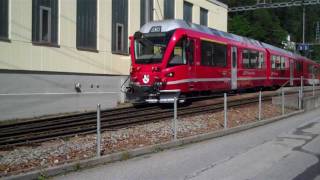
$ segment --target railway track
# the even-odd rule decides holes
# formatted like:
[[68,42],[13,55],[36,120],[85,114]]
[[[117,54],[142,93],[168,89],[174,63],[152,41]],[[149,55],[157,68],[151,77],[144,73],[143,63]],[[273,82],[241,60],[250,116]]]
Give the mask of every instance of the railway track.
[[[69,137],[76,135],[94,133],[96,130],[96,115],[95,111],[90,113],[86,113],[46,119],[40,120],[36,120],[0,125],[0,148],[6,148],[21,145],[30,145],[41,142],[58,138]],[[158,106],[150,106],[148,107],[138,108],[132,107],[107,110],[101,112],[101,129],[104,130],[125,127],[152,121],[158,121],[174,117],[172,108],[162,108]],[[223,100],[219,99],[210,103],[197,103],[184,107],[179,107],[178,112],[179,117],[194,115],[202,113],[219,111],[223,109]],[[257,96],[246,99],[232,99],[228,101],[228,107],[235,107],[248,104],[257,103],[258,101]],[[278,93],[273,93],[263,97],[264,102],[265,101],[271,100],[271,97]]]

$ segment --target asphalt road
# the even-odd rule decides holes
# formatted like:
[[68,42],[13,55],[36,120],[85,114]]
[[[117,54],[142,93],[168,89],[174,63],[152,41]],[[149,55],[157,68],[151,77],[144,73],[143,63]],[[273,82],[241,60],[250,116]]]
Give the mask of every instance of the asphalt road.
[[203,179],[232,179],[241,180],[247,179],[286,180],[284,179],[304,180],[315,179],[320,180],[320,110],[309,112],[309,113],[293,117],[261,127],[222,137],[161,152],[131,159],[126,161],[118,162],[57,177],[53,179],[95,180],[95,179],[126,180],[157,179],[161,180],[180,179],[190,179],[194,180]]

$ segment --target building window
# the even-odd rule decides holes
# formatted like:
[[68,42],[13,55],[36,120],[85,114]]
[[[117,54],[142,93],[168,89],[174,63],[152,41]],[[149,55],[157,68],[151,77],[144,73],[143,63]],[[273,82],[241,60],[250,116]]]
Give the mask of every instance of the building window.
[[191,3],[184,1],[183,8],[183,19],[188,22],[192,22],[192,11],[193,5]]
[[39,0],[33,0],[32,3],[33,8],[32,15],[33,16],[32,21],[32,40],[34,43],[53,44],[58,44],[58,0],[45,0],[47,1]]
[[215,43],[206,41],[201,41],[201,65],[205,66],[209,66],[224,67],[227,65],[226,56],[227,58],[227,49],[226,45],[222,44]]
[[1,0],[0,3],[0,39],[7,40],[9,38],[8,31],[8,14],[9,16],[8,12],[9,8],[8,0]]
[[140,13],[141,11],[140,25],[142,26],[146,23],[151,22],[149,21],[153,21],[153,0],[141,0],[140,3]]
[[175,1],[173,0],[164,0],[164,19],[174,19],[174,13],[175,5]]
[[42,6],[40,6],[40,26],[39,33],[40,33],[39,37],[40,42],[51,42],[51,12],[51,8],[46,7]]
[[124,42],[123,38],[124,34],[123,29],[124,31],[124,25],[119,23],[117,23],[116,26],[116,40],[117,42],[116,47],[116,51],[122,52],[123,50],[124,52],[124,48],[123,44],[124,46],[123,42]]
[[112,0],[112,53],[127,54],[128,52],[128,0]]
[[208,26],[208,10],[204,9],[205,8],[200,8],[200,25],[207,26]]
[[77,48],[80,49],[87,49],[96,50],[97,48],[97,0],[77,0]]

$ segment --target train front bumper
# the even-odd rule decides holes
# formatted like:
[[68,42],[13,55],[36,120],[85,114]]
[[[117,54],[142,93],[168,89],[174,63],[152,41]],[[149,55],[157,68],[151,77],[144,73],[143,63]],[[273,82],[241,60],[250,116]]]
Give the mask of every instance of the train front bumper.
[[180,90],[160,90],[159,86],[158,85],[148,86],[142,86],[132,83],[131,82],[129,86],[127,89],[127,98],[129,102],[136,103],[173,103],[175,97],[178,99],[180,95]]

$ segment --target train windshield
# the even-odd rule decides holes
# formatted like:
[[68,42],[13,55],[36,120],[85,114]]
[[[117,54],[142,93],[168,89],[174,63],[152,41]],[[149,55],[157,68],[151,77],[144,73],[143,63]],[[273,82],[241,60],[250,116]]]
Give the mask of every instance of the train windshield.
[[147,34],[143,34],[140,38],[136,38],[135,41],[135,53],[136,63],[139,64],[144,64],[161,63],[168,44],[172,35],[172,33],[149,33]]

